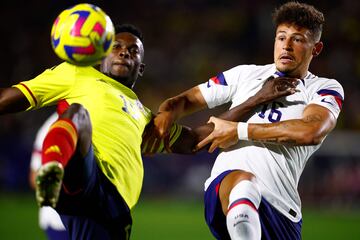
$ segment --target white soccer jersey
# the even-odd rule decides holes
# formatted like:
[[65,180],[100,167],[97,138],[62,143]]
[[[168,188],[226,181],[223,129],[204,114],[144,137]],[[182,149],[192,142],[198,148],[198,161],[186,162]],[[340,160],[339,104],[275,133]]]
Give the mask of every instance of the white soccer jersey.
[[[262,196],[272,204],[278,210],[294,222],[298,222],[301,218],[301,203],[297,188],[300,177],[307,161],[312,154],[319,148],[321,144],[314,146],[289,146],[248,141],[239,141],[237,145],[222,151],[218,156],[211,171],[211,175],[205,183],[205,190],[218,175],[227,170],[240,169],[253,173],[257,178],[258,183]],[[271,103],[260,106],[255,110],[247,122],[252,123],[269,123],[292,119],[300,119],[306,106],[310,104],[317,104],[328,108],[337,119],[341,109],[344,97],[343,88],[336,80],[318,77],[308,72],[307,76],[302,80],[297,87],[300,91],[292,95],[275,100]],[[232,101],[231,108],[242,103],[259,91],[267,78],[275,73],[276,69],[274,64],[260,66],[256,65],[241,65],[224,72],[212,78],[207,82],[199,85],[202,95],[210,108]]]

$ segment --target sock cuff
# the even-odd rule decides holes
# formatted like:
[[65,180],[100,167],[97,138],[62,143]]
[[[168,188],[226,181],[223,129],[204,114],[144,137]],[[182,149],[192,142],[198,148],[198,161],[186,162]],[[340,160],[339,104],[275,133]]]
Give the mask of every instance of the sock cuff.
[[236,200],[230,204],[229,203],[228,211],[229,211],[233,208],[241,204],[244,204],[249,206],[256,211],[257,211],[257,207],[253,204],[253,202],[246,198],[243,198]]
[[78,137],[76,128],[73,122],[69,119],[60,119],[51,125],[49,132],[56,129],[60,129],[64,131],[69,135],[71,140],[72,140],[72,144],[75,148],[77,141]]
[[240,204],[246,204],[252,207],[256,210],[257,210],[260,204],[261,200],[261,194],[257,185],[255,182],[247,180],[243,180],[236,184],[233,188],[230,193],[229,198],[229,204],[228,208],[229,210],[234,207]]

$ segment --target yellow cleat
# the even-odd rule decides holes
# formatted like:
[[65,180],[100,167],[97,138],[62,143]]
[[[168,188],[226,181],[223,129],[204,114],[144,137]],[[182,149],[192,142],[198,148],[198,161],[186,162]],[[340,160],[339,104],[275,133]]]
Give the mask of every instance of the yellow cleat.
[[50,206],[54,208],[56,207],[58,201],[64,174],[64,169],[60,162],[55,161],[51,161],[41,166],[37,173],[35,184],[36,184],[36,199],[39,207],[46,206]]

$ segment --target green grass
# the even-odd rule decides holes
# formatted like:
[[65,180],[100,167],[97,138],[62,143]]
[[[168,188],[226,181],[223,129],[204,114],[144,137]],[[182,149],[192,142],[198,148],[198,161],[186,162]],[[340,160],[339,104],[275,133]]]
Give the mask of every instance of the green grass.
[[197,201],[171,201],[162,199],[164,200],[141,200],[138,204],[134,211],[133,216],[134,221],[132,233],[132,240],[138,240],[154,239],[189,240],[213,239],[204,220],[204,216],[201,203]]
[[303,239],[333,239],[360,240],[360,210],[351,210],[347,209],[343,210],[337,209],[305,209],[303,212]]
[[[159,240],[163,239],[180,240],[200,240],[213,239],[210,234],[203,218],[203,210],[201,201],[172,200],[168,199],[144,199],[139,202],[133,213],[134,221],[132,232],[132,240]],[[37,212],[37,208],[32,194],[8,194],[0,193],[0,239],[13,240],[22,239],[33,240],[44,240],[45,236],[38,227]],[[338,209],[305,209],[303,215],[303,239],[307,240],[332,239],[342,239],[353,240],[360,239],[360,210],[351,210],[342,211]]]
[[35,197],[31,194],[15,194],[7,195],[9,194],[0,193],[0,239],[13,240],[21,240],[26,239],[30,240],[34,239],[39,240],[46,239],[45,236],[38,226],[38,217],[37,219],[38,209],[35,201]]

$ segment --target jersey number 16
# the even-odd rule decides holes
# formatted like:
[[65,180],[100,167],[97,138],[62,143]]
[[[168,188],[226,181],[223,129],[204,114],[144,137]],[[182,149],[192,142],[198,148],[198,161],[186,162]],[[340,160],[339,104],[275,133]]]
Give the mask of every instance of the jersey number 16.
[[[269,121],[273,123],[275,122],[279,122],[281,120],[282,114],[280,110],[277,108],[284,107],[283,103],[279,102],[272,102],[271,105],[270,111],[267,118],[268,118]],[[258,116],[263,119],[266,117],[266,112],[270,104],[265,104],[262,109]]]

